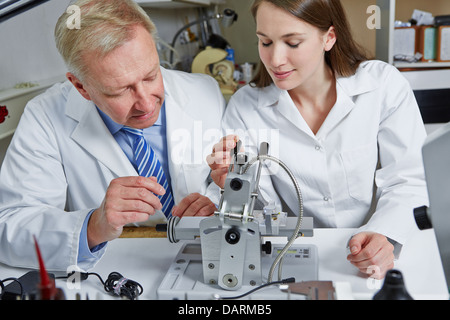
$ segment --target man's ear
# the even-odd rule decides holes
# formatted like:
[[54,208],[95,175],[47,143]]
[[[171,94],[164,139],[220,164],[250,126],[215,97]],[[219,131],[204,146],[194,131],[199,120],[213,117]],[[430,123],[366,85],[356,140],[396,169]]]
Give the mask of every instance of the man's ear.
[[84,98],[88,100],[92,100],[89,94],[85,88],[84,84],[73,74],[69,72],[65,74],[67,78],[73,85]]
[[332,49],[336,42],[337,38],[336,39],[336,34],[334,26],[331,26],[325,35],[324,38],[325,43],[324,44],[324,49],[325,51],[329,51]]

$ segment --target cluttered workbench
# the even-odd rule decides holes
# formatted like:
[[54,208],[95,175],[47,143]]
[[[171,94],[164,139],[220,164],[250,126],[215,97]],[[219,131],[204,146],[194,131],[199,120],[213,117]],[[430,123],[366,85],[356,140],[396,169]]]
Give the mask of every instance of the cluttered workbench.
[[[117,299],[127,284],[132,285],[131,299],[156,300],[215,300],[242,299],[269,300],[273,299],[288,300],[322,299],[335,300],[371,299],[389,282],[365,275],[347,261],[349,240],[355,233],[356,229],[314,229],[312,217],[303,217],[302,197],[297,182],[291,178],[298,197],[300,209],[298,217],[290,217],[269,204],[262,210],[254,210],[258,193],[257,188],[261,171],[261,160],[275,161],[292,177],[288,168],[277,159],[267,155],[268,146],[262,143],[260,153],[256,159],[260,161],[257,167],[251,167],[255,160],[249,160],[238,152],[238,145],[233,152],[234,166],[230,167],[217,211],[210,217],[170,217],[161,233],[159,228],[125,228],[121,238],[108,242],[105,254],[92,270],[80,270],[75,266],[61,275],[54,274],[56,286],[62,291],[67,299]],[[394,279],[398,286],[400,277],[409,297],[416,299],[449,299],[449,293],[434,229],[417,230],[403,246],[399,258],[395,263]],[[0,279],[15,278],[28,274],[28,270],[0,265]],[[45,272],[45,268],[41,262],[41,283]],[[36,242],[36,249],[39,258],[39,248]],[[115,280],[109,281],[112,273]]]
[[[105,278],[113,271],[120,272],[124,277],[135,280],[141,284],[144,290],[139,299],[144,300],[158,299],[157,290],[184,242],[171,243],[165,238],[157,238],[158,233],[152,228],[128,231],[120,238],[110,242],[105,255],[95,267],[89,272],[95,272]],[[339,284],[341,297],[348,299],[368,300],[372,298],[382,285],[383,281],[369,278],[361,273],[346,260],[347,252],[346,244],[354,229],[314,229],[315,237],[307,238],[297,238],[296,243],[311,243],[317,245],[319,256],[319,280],[328,281]],[[447,300],[449,297],[441,262],[433,230],[419,231],[405,244],[399,259],[395,264],[395,268],[403,272],[406,288],[414,299],[435,300]],[[66,280],[56,280],[56,286],[64,290],[67,299],[82,299],[99,300],[119,299],[110,294],[106,293],[102,285],[96,277],[90,277],[78,284],[71,283]],[[29,270],[0,265],[0,278],[19,277]],[[134,236],[138,232],[146,238],[125,238],[128,234]],[[286,241],[279,238],[280,242]]]

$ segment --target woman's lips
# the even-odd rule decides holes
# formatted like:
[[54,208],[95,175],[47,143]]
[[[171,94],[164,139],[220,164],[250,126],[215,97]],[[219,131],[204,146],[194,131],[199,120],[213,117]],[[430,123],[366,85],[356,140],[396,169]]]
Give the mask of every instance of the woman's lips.
[[293,72],[294,71],[279,72],[273,71],[273,73],[274,77],[280,80],[282,80],[288,78]]

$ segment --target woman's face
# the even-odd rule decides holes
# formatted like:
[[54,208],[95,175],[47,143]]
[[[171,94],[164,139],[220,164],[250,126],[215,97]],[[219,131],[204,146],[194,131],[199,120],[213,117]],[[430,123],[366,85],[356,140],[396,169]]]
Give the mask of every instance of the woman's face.
[[283,90],[290,90],[317,82],[326,65],[324,55],[325,51],[331,50],[335,42],[334,30],[332,26],[326,33],[296,17],[288,12],[270,3],[264,2],[259,6],[256,17],[257,33],[259,40],[258,48],[261,60],[265,66],[276,86]]

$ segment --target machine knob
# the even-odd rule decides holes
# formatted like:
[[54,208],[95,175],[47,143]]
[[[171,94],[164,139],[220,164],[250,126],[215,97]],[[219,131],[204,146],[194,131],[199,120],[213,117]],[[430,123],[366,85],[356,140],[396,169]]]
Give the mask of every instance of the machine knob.
[[177,216],[173,216],[168,219],[167,228],[167,237],[170,243],[175,243],[179,242],[179,241],[176,236],[176,232],[175,228],[178,223],[179,223],[180,219],[181,218]]
[[234,228],[232,228],[226,233],[225,238],[226,242],[232,245],[233,245],[239,242],[240,238],[240,234],[238,230]]
[[414,211],[414,215],[415,219],[417,225],[420,230],[425,230],[433,228],[432,223],[429,218],[428,211],[428,207],[424,206],[413,209],[415,210]]
[[272,245],[270,241],[266,241],[265,243],[261,245],[262,249],[263,252],[269,255],[272,253]]

